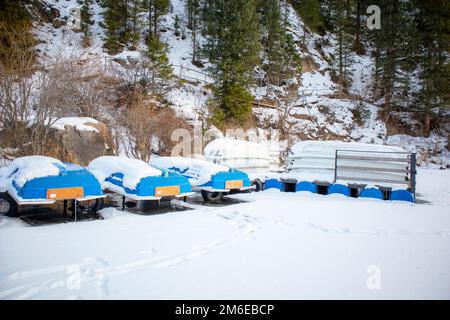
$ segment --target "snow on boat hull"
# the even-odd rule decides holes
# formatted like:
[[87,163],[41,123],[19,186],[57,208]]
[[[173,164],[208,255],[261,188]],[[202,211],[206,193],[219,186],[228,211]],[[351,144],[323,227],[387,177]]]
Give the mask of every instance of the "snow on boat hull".
[[250,180],[247,174],[241,171],[235,170],[225,166],[215,164],[204,160],[178,157],[159,157],[152,160],[150,163],[156,167],[166,169],[173,173],[177,173],[187,178],[192,187],[193,190],[198,191],[214,192],[227,193],[231,191],[243,191],[252,189]]
[[194,189],[205,190],[215,192],[228,192],[231,190],[236,190],[243,191],[251,189],[250,181],[248,177],[244,172],[238,171],[233,171],[229,172],[219,172],[212,176],[209,182],[197,187],[193,187]]
[[100,198],[104,197],[101,186],[97,179],[89,171],[82,167],[69,163],[64,163],[64,167],[57,164],[54,164],[60,168],[60,174],[55,176],[40,177],[29,180],[22,187],[13,179],[11,183],[12,187],[8,189],[8,194],[10,194],[19,205],[34,204],[52,204],[59,200],[74,200],[83,201]]
[[103,156],[92,161],[89,165],[89,167],[97,178],[102,184],[103,189],[113,192],[133,200],[159,200],[165,197],[173,197],[177,198],[189,196],[193,194],[188,179],[180,175],[156,168],[140,160],[125,157],[107,156]]
[[163,176],[147,177],[141,180],[136,187],[133,189],[123,186],[122,182],[123,174],[121,173],[116,173],[107,178],[105,186],[107,190],[120,194],[134,200],[159,200],[165,197],[172,197],[179,198],[193,195],[191,191],[191,187],[187,179],[181,176],[171,174],[170,176]]

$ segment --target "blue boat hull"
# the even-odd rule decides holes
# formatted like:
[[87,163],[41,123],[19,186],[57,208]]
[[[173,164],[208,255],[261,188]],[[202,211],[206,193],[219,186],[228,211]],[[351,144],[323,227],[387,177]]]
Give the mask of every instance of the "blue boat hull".
[[123,181],[123,173],[115,173],[104,181],[111,183],[109,188],[107,189],[136,200],[157,199],[161,197],[156,194],[156,189],[162,187],[178,186],[180,191],[178,196],[188,196],[192,192],[188,179],[182,176],[176,174],[170,173],[166,176],[152,176],[144,178],[138,183],[135,189],[133,189],[123,186],[122,179]]
[[225,172],[221,172],[217,173],[211,177],[210,181],[200,186],[199,185],[199,189],[207,190],[220,191],[226,191],[230,190],[226,186],[227,181],[235,181],[242,180],[242,188],[238,189],[251,189],[251,181],[246,173],[239,171],[235,170],[233,171]]
[[91,172],[84,168],[70,163],[66,163],[66,168],[60,167],[61,171],[58,176],[51,176],[36,178],[27,182],[20,188],[14,180],[12,183],[16,193],[12,195],[19,203],[46,201],[44,202],[54,202],[54,200],[48,198],[48,190],[53,189],[76,188],[82,188],[84,195],[76,200],[84,200],[102,197],[104,196],[100,183]]

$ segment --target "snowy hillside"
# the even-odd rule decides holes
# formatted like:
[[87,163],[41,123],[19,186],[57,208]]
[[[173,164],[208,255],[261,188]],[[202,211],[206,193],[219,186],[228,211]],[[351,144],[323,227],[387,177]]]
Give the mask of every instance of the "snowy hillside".
[[[390,130],[380,116],[378,101],[372,101],[366,94],[372,83],[371,75],[374,61],[367,55],[352,55],[352,81],[346,98],[338,98],[338,84],[333,81],[331,73],[331,58],[333,49],[337,44],[335,36],[329,32],[321,36],[308,30],[304,35],[305,26],[292,6],[289,4],[285,7],[288,11],[289,31],[297,45],[296,47],[302,59],[302,69],[301,77],[294,77],[288,81],[277,86],[268,86],[258,81],[252,92],[256,102],[253,109],[257,127],[280,131],[286,136],[281,143],[282,149],[286,149],[298,141],[307,139],[357,141],[370,143],[395,145],[418,152],[420,165],[442,166],[450,165],[450,155],[448,149],[448,139],[446,131],[434,132],[429,138],[415,137],[399,134],[388,136]],[[54,22],[35,21],[34,33],[41,43],[37,45],[40,61],[45,65],[50,64],[52,60],[61,55],[94,59],[99,67],[110,68],[124,72],[131,61],[142,59],[142,54],[139,50],[145,47],[142,40],[135,51],[125,47],[119,54],[111,55],[104,50],[105,33],[103,11],[97,0],[92,2],[91,46],[83,47],[82,34],[76,27],[76,14],[81,5],[75,0],[42,0],[50,8],[57,9],[59,16],[56,20],[68,21],[60,25]],[[200,121],[207,108],[206,104],[212,93],[208,84],[214,80],[208,75],[208,61],[204,60],[204,67],[200,68],[192,64],[192,31],[186,28],[186,0],[171,0],[169,12],[160,18],[161,39],[170,46],[168,56],[175,78],[171,84],[170,89],[165,95],[165,99],[176,112],[189,120]],[[176,18],[181,22],[181,34],[175,32],[174,25]],[[200,43],[206,40],[199,34],[197,39]],[[406,122],[413,121],[406,116]]]

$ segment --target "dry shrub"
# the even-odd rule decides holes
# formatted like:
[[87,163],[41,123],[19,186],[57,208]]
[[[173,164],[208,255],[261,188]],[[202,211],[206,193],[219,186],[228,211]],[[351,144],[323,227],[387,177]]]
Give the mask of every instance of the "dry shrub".
[[130,97],[129,103],[119,118],[119,125],[124,129],[121,133],[121,144],[127,156],[140,159],[147,162],[149,161],[152,154],[169,155],[173,147],[177,142],[171,141],[172,132],[176,129],[183,128],[188,130],[189,127],[185,120],[177,116],[172,109],[157,107],[153,102],[139,87],[135,87]]
[[171,139],[173,131],[177,129],[185,129],[189,130],[190,128],[185,119],[178,117],[172,109],[168,108],[158,109],[156,120],[158,125],[157,129],[155,133],[157,137],[156,141],[157,145],[155,152],[160,155],[170,155],[173,148],[179,141],[172,141]]

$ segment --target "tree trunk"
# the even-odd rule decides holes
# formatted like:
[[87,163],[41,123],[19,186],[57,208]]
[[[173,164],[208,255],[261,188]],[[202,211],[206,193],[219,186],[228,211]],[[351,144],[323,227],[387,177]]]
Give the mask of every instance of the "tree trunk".
[[188,24],[187,28],[192,30],[193,26],[193,19],[192,4],[192,0],[188,0]]
[[360,2],[358,1],[356,1],[356,21],[355,40],[355,50],[358,55],[360,55],[362,54],[360,38],[361,26],[361,9]]
[[157,26],[158,18],[156,2],[155,0],[154,8],[153,19],[154,35],[156,36],[158,35]]
[[128,30],[128,6],[129,8],[128,0],[126,0],[124,4],[123,21],[123,31],[125,34]]
[[302,40],[303,47],[306,47],[306,23],[304,23],[303,26],[303,40],[302,38],[303,42]]
[[149,0],[148,3],[148,15],[149,15],[148,20],[149,36],[149,40],[152,34],[152,0]]
[[343,95],[344,80],[343,69],[343,38],[342,30],[340,30],[339,33],[338,38],[339,36],[339,72],[339,96],[342,97]]
[[351,7],[350,0],[346,0],[346,17],[347,21],[350,21]]
[[197,59],[197,41],[196,36],[197,30],[196,21],[194,20],[192,24],[192,32],[193,54],[192,62],[195,63],[196,63]]
[[374,95],[378,100],[379,94],[379,79],[380,63],[379,59],[380,53],[378,47],[375,51],[374,62],[375,66],[374,75],[373,89]]
[[426,110],[424,115],[423,122],[423,133],[424,137],[429,137],[431,129],[431,118],[429,113],[428,110]]

